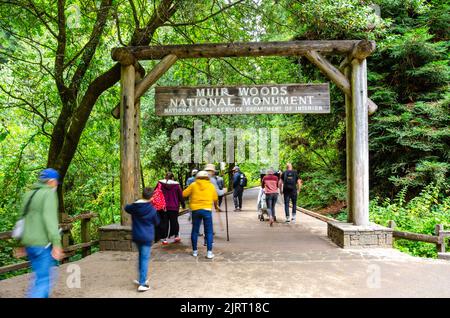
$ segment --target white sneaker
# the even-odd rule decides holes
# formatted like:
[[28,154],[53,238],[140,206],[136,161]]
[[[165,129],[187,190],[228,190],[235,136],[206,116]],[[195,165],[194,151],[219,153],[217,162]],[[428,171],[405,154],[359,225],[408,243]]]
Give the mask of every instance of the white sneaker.
[[296,222],[296,217],[294,217],[296,216],[292,217],[291,221],[294,223]]
[[285,223],[289,223],[290,221],[288,217],[285,221]]
[[140,285],[137,290],[139,291],[137,292],[144,292],[149,290],[151,288],[147,285]]
[[194,251],[193,251],[192,255],[195,257],[199,256],[198,255],[198,251],[196,250]]
[[[140,285],[139,281],[137,280],[133,280],[133,283],[138,286]],[[149,285],[149,281],[148,279],[145,281],[145,285]]]
[[212,251],[207,251],[207,253],[206,258],[211,259],[215,258],[214,257],[214,255]]

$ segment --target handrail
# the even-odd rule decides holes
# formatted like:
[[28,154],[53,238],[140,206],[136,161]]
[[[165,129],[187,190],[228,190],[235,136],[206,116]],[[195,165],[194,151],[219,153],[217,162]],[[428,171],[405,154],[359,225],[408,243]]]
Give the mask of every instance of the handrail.
[[[64,263],[69,258],[74,255],[77,250],[82,250],[82,257],[89,255],[91,251],[91,246],[98,244],[99,240],[90,240],[90,223],[91,219],[98,216],[96,213],[91,212],[88,212],[72,217],[67,218],[59,224],[63,234],[62,237],[62,241],[63,249],[65,254],[64,259],[60,262]],[[69,233],[73,226],[72,222],[81,221],[81,237],[82,243],[73,245],[69,245]],[[0,274],[30,267],[30,262],[25,261],[0,267]],[[0,232],[0,240],[7,240],[12,238],[12,231],[8,231],[4,232]]]
[[431,235],[416,233],[395,230],[396,226],[395,221],[391,220],[388,223],[388,227],[393,228],[393,237],[400,239],[404,239],[423,242],[427,243],[431,243],[436,245],[436,249],[438,254],[438,258],[449,259],[449,253],[446,253],[446,243],[445,241],[447,237],[450,237],[450,231],[445,231],[443,224],[437,224],[435,227],[435,235]]

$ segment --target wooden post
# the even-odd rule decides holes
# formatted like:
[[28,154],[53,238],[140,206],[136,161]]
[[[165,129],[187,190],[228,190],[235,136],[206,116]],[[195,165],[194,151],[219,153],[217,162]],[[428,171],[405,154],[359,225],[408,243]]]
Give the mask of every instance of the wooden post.
[[135,136],[136,132],[135,121],[135,105],[134,100],[135,78],[135,69],[133,64],[121,66],[121,94],[120,127],[120,184],[121,206],[121,225],[131,225],[131,217],[123,209],[125,205],[132,202],[136,199],[135,194],[136,193],[135,189],[136,185],[135,178],[140,176],[135,176]]
[[[72,227],[73,226],[69,223],[61,223],[62,235],[62,246],[63,250],[67,248],[69,246],[70,242],[70,231]],[[65,258],[60,261],[62,265],[63,264],[68,262],[68,258]],[[68,219],[67,217],[66,220]]]
[[389,228],[394,229],[396,228],[396,224],[394,220],[389,220],[388,225]]
[[[81,242],[84,243],[90,242],[90,223],[91,219],[89,218],[85,218],[87,219],[81,219]],[[91,254],[91,246],[82,248],[82,257],[85,257]]]
[[[135,99],[134,118],[134,125],[135,129],[134,138],[134,177],[135,175],[134,182],[135,182],[134,187],[134,196],[136,199],[140,197],[141,193],[141,173],[140,150],[141,139],[140,130],[140,121],[141,117],[140,112],[140,99],[139,97]],[[135,91],[136,89],[136,83],[141,80],[142,76],[138,71],[135,75],[136,76]],[[136,98],[136,91],[135,96]]]
[[[347,188],[347,208],[348,212],[347,219],[348,224],[353,222],[353,208],[354,204],[352,201],[353,197],[352,192],[353,185],[352,187],[352,142],[351,138],[352,134],[353,110],[351,97],[345,93],[345,99],[346,121],[346,166]],[[351,78],[350,77],[350,67],[346,67],[344,70],[344,74],[347,79]]]
[[438,238],[438,243],[436,244],[437,252],[440,253],[445,253],[446,249],[445,244],[445,237],[442,232],[443,230],[444,232],[444,228],[442,224],[437,224],[435,227],[435,234]]
[[351,134],[350,138],[351,142],[351,191],[350,189],[354,225],[364,226],[369,224],[369,168],[368,129],[368,114],[367,91],[367,78],[366,59],[360,60],[356,58],[352,60],[352,74],[351,78],[352,100],[352,117]]

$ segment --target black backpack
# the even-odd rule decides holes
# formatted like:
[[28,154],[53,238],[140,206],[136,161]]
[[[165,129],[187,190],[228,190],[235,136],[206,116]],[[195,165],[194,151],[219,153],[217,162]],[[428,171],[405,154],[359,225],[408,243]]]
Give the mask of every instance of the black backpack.
[[283,191],[287,192],[296,190],[296,185],[298,178],[297,172],[293,170],[287,170],[289,171],[285,171],[283,175]]
[[240,178],[239,186],[240,185],[242,187],[248,186],[247,185],[247,179],[244,173],[241,173]]

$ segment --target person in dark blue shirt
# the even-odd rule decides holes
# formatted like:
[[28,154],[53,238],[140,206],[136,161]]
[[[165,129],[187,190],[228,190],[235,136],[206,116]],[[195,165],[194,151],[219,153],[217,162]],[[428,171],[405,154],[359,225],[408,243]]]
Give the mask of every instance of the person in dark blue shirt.
[[149,284],[147,279],[148,265],[150,260],[151,246],[155,238],[155,227],[159,225],[160,219],[154,206],[150,202],[153,192],[152,188],[145,188],[143,191],[143,198],[125,206],[125,211],[131,215],[132,219],[132,240],[137,246],[139,253],[138,269],[139,275],[139,280],[135,280],[134,282],[138,287],[138,292],[143,292],[149,290]]
[[242,177],[242,172],[241,172],[239,167],[235,166],[232,170],[234,174],[233,175],[233,200],[235,208],[234,211],[241,211],[242,209],[242,199],[244,188],[244,187],[241,181]]

